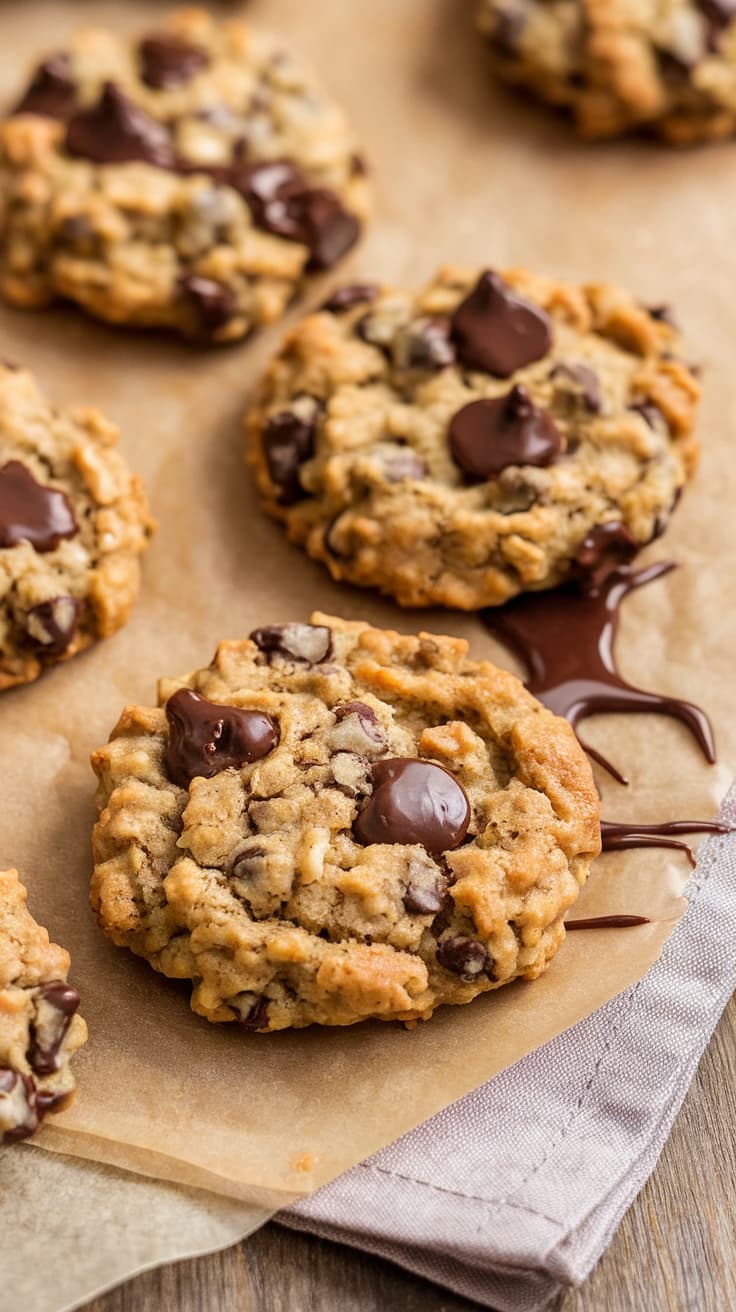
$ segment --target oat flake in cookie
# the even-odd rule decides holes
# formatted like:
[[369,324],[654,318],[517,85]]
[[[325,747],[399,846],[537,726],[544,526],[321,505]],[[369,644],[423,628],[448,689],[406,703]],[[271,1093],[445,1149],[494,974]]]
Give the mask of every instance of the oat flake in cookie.
[[366,283],[341,289],[292,331],[266,375],[248,422],[249,456],[266,510],[285,523],[290,538],[327,565],[334,578],[381,589],[406,606],[441,605],[467,609],[499,604],[520,592],[551,587],[587,568],[590,536],[601,528],[628,544],[630,554],[662,532],[698,456],[692,427],[700,386],[680,355],[680,339],[664,307],[646,307],[612,285],[571,286],[519,270],[507,272],[445,268],[418,296]]
[[386,1020],[428,1019],[441,1003],[462,1003],[520,976],[531,980],[543,972],[564,938],[563,919],[600,848],[598,799],[589,765],[568,724],[542,707],[512,675],[466,658],[467,643],[450,637],[404,636],[315,613],[311,623],[259,627],[248,640],[221,643],[211,665],[181,680],[162,681],[159,708],[129,707],[92,763],[99,779],[92,903],[104,932],[169,976],[193,980],[192,1007],[211,1021],[233,1021],[250,1030],[267,1031],[310,1024],[345,1025],[370,1017]]
[[15,870],[0,871],[0,1145],[31,1136],[44,1116],[67,1105],[76,1085],[70,1068],[70,1058],[87,1040],[87,1026],[78,1014],[79,994],[66,980],[70,962],[68,952],[50,941],[47,931],[36,923],[26,906],[26,892]]
[[581,133],[588,137],[606,137],[641,128],[654,132],[677,145],[732,136],[736,127],[736,3],[732,0],[479,0],[478,27],[487,36],[495,68],[505,80],[527,87],[546,100],[571,110]]
[[0,363],[0,690],[34,680],[47,665],[69,658],[96,640],[111,635],[125,622],[139,591],[140,559],[153,527],[140,479],[133,477],[116,449],[118,430],[95,409],[56,410],[47,403],[30,372],[18,367]]
[[63,297],[115,324],[166,327],[203,342],[230,342],[278,318],[310,272],[332,267],[356,241],[368,206],[365,168],[341,111],[278,42],[255,33],[236,18],[220,23],[200,9],[185,9],[164,19],[152,15],[150,30],[128,39],[97,29],[81,30],[66,46],[43,57],[0,131],[0,293],[14,304],[35,309]]

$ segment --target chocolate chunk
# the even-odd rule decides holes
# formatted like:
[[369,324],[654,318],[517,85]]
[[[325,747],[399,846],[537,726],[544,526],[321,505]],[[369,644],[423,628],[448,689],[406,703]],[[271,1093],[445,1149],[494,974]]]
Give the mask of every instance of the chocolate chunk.
[[31,1030],[31,1042],[28,1054],[28,1060],[35,1073],[42,1076],[51,1074],[59,1069],[59,1051],[80,1002],[79,992],[70,985],[62,981],[54,981],[41,987],[36,998],[36,1014]]
[[265,756],[278,744],[279,736],[276,724],[268,715],[256,710],[215,704],[190,689],[179,689],[166,703],[166,713],[169,726],[169,737],[165,752],[165,765],[171,780],[185,789],[195,776],[210,778],[223,770],[252,762]]
[[332,636],[329,627],[297,623],[264,626],[253,631],[249,636],[259,649],[270,657],[277,655],[293,660],[301,661],[311,665],[320,663],[329,658],[332,653]]
[[73,113],[76,105],[76,87],[71,75],[69,56],[63,52],[49,57],[39,65],[27,90],[14,110],[14,114],[31,113],[52,118],[65,119]]
[[298,169],[288,159],[241,167],[231,170],[230,182],[245,198],[251,210],[255,224],[276,235],[305,245],[311,254],[307,265],[311,269],[328,269],[356,242],[360,232],[359,221],[346,211],[335,194],[325,188],[312,188]]
[[586,586],[598,587],[610,573],[621,566],[630,563],[641,546],[622,522],[614,521],[595,526],[583,539],[574,558],[574,573],[585,580]]
[[315,431],[315,420],[304,420],[292,411],[280,411],[270,417],[263,431],[262,442],[270,478],[278,489],[278,502],[283,505],[291,505],[306,495],[300,481],[299,473],[301,465],[313,455]]
[[350,284],[337,289],[323,304],[321,309],[335,314],[339,314],[360,304],[370,303],[376,298],[379,289],[376,284]]
[[562,445],[561,436],[549,412],[535,406],[526,388],[518,383],[503,397],[485,398],[469,403],[452,417],[449,432],[450,449],[454,460],[469,477],[482,480],[490,479],[510,465],[546,466],[554,462],[560,454]]
[[463,936],[449,936],[438,943],[436,957],[439,964],[445,969],[460,976],[466,982],[473,982],[488,969],[489,961],[488,953],[481,943],[476,940]]
[[602,406],[602,396],[599,378],[596,372],[588,365],[577,362],[559,362],[552,369],[550,375],[551,379],[561,378],[568,379],[579,393],[587,409],[593,413],[600,413]]
[[519,369],[543,357],[550,350],[552,343],[552,327],[550,317],[538,306],[526,300],[510,289],[496,272],[486,271],[480,277],[474,288],[460,304],[453,315],[451,331],[460,361],[468,368],[484,370],[496,376],[507,377]]
[[209,64],[209,56],[205,50],[182,39],[172,33],[161,32],[143,39],[138,47],[141,63],[141,76],[144,83],[154,89],[162,89],[186,83],[198,72]]
[[26,633],[29,641],[45,655],[59,655],[66,651],[76,634],[80,609],[79,600],[65,595],[52,598],[33,607],[28,611],[25,622]]
[[403,898],[403,904],[406,911],[410,914],[436,914],[443,909],[447,900],[446,881],[439,875],[432,886],[424,886],[420,884],[411,882],[407,886]]
[[12,1068],[0,1066],[0,1142],[8,1143],[15,1142],[28,1137],[38,1128],[39,1120],[35,1083],[30,1077]]
[[238,1012],[240,1026],[249,1032],[268,1029],[268,1000],[264,997],[248,993],[244,993],[229,1001],[231,1006]]
[[377,716],[371,707],[359,701],[341,704],[334,709],[337,726],[344,726],[334,731],[331,740],[333,746],[341,749],[372,753],[385,748],[387,741],[385,732]]
[[464,790],[451,773],[435,763],[415,758],[390,758],[372,764],[373,792],[360,811],[353,825],[354,836],[359,843],[422,844],[430,853],[438,853],[458,847],[467,832],[470,819],[470,807]]
[[190,297],[196,307],[197,313],[202,331],[209,336],[231,320],[235,314],[237,306],[235,294],[230,288],[215,280],[195,274],[184,274],[179,279],[179,285],[186,295]]
[[67,127],[66,147],[71,154],[102,164],[143,161],[164,169],[171,169],[175,162],[168,129],[131,100],[113,82],[107,81],[104,85],[100,98],[95,105],[74,115]]
[[26,466],[19,461],[12,460],[0,468],[0,547],[13,547],[26,539],[38,552],[47,552],[55,549],[63,539],[74,537],[79,532],[70,503],[65,493],[38,483]]
[[450,337],[450,320],[445,317],[435,317],[416,320],[394,336],[393,355],[395,366],[404,369],[412,369],[439,370],[453,363],[455,359],[455,349]]
[[384,473],[389,482],[395,483],[407,480],[422,480],[427,476],[428,470],[426,465],[410,448],[383,459],[383,465]]

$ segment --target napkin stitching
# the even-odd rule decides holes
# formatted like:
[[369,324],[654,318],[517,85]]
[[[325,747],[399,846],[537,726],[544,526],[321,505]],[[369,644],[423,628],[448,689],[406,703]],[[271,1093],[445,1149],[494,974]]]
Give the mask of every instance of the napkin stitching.
[[[363,1169],[375,1172],[407,1183],[419,1185],[440,1193],[464,1199],[468,1201],[475,1201],[488,1206],[496,1204],[499,1200],[469,1193],[439,1185],[431,1181],[376,1165],[370,1162],[360,1162],[356,1164]],[[548,1221],[560,1227],[562,1223],[556,1218],[520,1202],[509,1201],[508,1205],[516,1210],[520,1210]]]

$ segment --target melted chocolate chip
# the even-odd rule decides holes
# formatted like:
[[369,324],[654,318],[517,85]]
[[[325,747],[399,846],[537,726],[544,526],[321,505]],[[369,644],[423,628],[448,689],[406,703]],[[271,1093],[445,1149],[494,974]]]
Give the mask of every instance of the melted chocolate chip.
[[360,233],[360,225],[356,217],[345,210],[337,196],[326,188],[312,188],[298,169],[288,159],[235,168],[231,172],[230,183],[242,193],[250,208],[256,225],[276,235],[305,245],[310,253],[308,269],[328,269],[355,243]]
[[415,758],[391,758],[374,763],[371,768],[373,791],[358,814],[353,826],[353,834],[360,844],[421,844],[431,853],[440,853],[458,847],[465,837],[470,819],[470,807],[464,790],[451,773],[435,763]]
[[637,915],[610,915],[577,919],[565,922],[565,930],[603,929],[626,928],[639,926],[650,922],[648,917]]
[[552,342],[551,319],[540,307],[526,300],[510,289],[498,274],[487,270],[480,277],[474,288],[460,304],[452,317],[452,334],[460,361],[469,369],[479,369],[500,377],[508,377],[517,370],[543,357],[550,349]]
[[230,288],[215,280],[195,274],[185,274],[180,277],[179,286],[195,305],[202,332],[209,336],[229,322],[234,316],[237,306],[235,294]]
[[278,489],[278,502],[283,505],[291,505],[306,495],[301,485],[299,474],[301,465],[311,457],[314,448],[315,422],[302,419],[291,411],[281,411],[270,417],[263,431],[262,442],[270,479]]
[[732,827],[716,821],[668,821],[651,824],[637,824],[633,822],[612,822],[601,819],[602,851],[616,851],[652,847],[677,849],[685,852],[692,867],[696,866],[696,862],[692,847],[675,836],[680,834],[701,833],[723,833],[734,832]]
[[246,1005],[241,999],[237,1000],[237,1009],[239,1013],[239,1024],[245,1030],[253,1032],[268,1029],[268,1002],[266,998],[253,995],[252,1002],[249,998]]
[[265,756],[277,745],[279,737],[276,724],[270,717],[260,711],[216,704],[189,689],[179,689],[166,703],[166,713],[169,726],[169,737],[165,752],[165,765],[171,781],[186,789],[194,777],[210,778],[223,770],[252,762]]
[[174,167],[174,157],[168,129],[131,100],[111,81],[104,84],[100,98],[95,105],[74,115],[67,127],[66,146],[71,154],[101,164],[141,161],[166,169]]
[[447,898],[446,881],[439,875],[434,884],[427,886],[412,882],[408,884],[403,897],[403,904],[406,911],[410,914],[436,914],[444,908]]
[[633,560],[641,545],[621,522],[615,521],[595,526],[583,539],[574,558],[575,572],[586,581],[588,587],[597,587],[607,578],[610,573]]
[[80,601],[70,596],[59,596],[38,604],[28,611],[25,622],[25,627],[28,641],[42,653],[51,656],[59,655],[66,651],[76,634],[80,609]]
[[517,384],[505,396],[480,399],[469,403],[454,415],[450,423],[449,440],[451,453],[456,463],[470,478],[484,480],[492,478],[510,465],[546,466],[554,462],[560,454],[562,445],[561,435],[549,412],[536,406],[524,385]]
[[441,369],[453,363],[455,359],[455,348],[450,338],[450,319],[437,317],[417,320],[396,336],[393,347],[394,361],[398,368],[412,369],[435,370]]
[[373,302],[378,293],[378,286],[374,284],[350,284],[337,289],[322,305],[322,310],[337,314],[347,311],[357,305]]
[[73,113],[76,105],[76,88],[71,76],[69,55],[62,52],[48,58],[39,65],[27,90],[13,113],[31,113],[52,118],[65,119]]
[[599,378],[596,372],[589,366],[579,362],[559,362],[552,369],[550,375],[551,379],[561,378],[568,379],[579,393],[587,409],[593,413],[600,413],[602,406],[602,396]]
[[15,1123],[0,1133],[0,1142],[9,1143],[18,1141],[28,1137],[37,1129],[40,1117],[38,1108],[35,1084],[32,1078],[13,1068],[0,1066],[0,1110],[5,1099],[9,1103],[11,1114],[16,1116]]
[[51,1074],[59,1068],[58,1055],[72,1019],[80,1004],[80,996],[76,989],[63,981],[54,981],[41,987],[36,1000],[36,1018],[31,1031],[31,1043],[28,1054],[28,1060],[35,1073],[42,1076]]
[[439,964],[445,969],[460,976],[464,981],[473,982],[488,969],[489,963],[488,953],[479,941],[463,936],[451,936],[443,939],[438,943],[436,957]]
[[143,39],[139,47],[142,81],[152,89],[162,89],[188,82],[195,74],[208,65],[209,59],[207,52],[202,48],[192,44],[171,33],[162,32]]
[[311,665],[320,663],[328,658],[332,653],[332,636],[329,627],[295,623],[284,625],[274,625],[264,626],[253,631],[249,636],[259,649],[270,657],[276,655],[292,660],[301,661]]
[[15,459],[0,467],[0,547],[13,547],[26,539],[38,552],[47,552],[55,549],[63,539],[74,537],[79,532],[70,503],[65,493],[38,483],[26,466]]

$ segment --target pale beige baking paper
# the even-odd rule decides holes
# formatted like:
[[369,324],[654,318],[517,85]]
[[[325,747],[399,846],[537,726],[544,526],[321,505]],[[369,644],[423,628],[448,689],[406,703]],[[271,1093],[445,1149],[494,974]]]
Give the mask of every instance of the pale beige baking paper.
[[[125,455],[145,476],[161,530],[147,560],[142,600],[125,632],[27,689],[4,695],[0,707],[0,760],[3,766],[0,864],[18,864],[30,887],[32,909],[70,949],[90,1028],[90,1045],[76,1063],[81,1091],[72,1109],[45,1128],[40,1144],[272,1207],[312,1190],[585,1015],[640,976],[657,955],[682,907],[679,895],[688,871],[683,859],[641,851],[600,861],[579,905],[579,913],[641,912],[655,923],[627,933],[573,934],[543,980],[503,990],[464,1009],[448,1009],[412,1032],[376,1025],[260,1037],[210,1025],[189,1013],[186,989],[167,982],[99,935],[87,906],[93,782],[87,755],[105,739],[125,701],[151,701],[158,675],[180,673],[209,661],[217,638],[245,635],[255,624],[306,617],[313,606],[382,624],[462,633],[478,655],[492,652],[511,664],[471,615],[402,613],[390,602],[330,582],[323,570],[286,545],[279,528],[259,513],[242,464],[240,415],[281,327],[252,344],[206,354],[162,338],[115,333],[66,310],[36,316],[2,310],[0,351],[33,366],[49,393],[63,403],[94,402],[121,424]],[[717,722],[721,764],[708,768],[679,725],[651,716],[608,718],[586,728],[591,739],[630,769],[629,791],[601,778],[606,816],[643,820],[712,814],[736,765],[733,664],[736,635],[734,360],[736,353],[736,145],[681,154],[649,145],[580,146],[557,120],[493,88],[464,3],[453,0],[253,0],[248,14],[321,63],[330,86],[350,109],[377,169],[378,219],[364,248],[342,272],[419,284],[442,261],[529,266],[574,279],[610,278],[628,284],[645,302],[673,301],[687,328],[693,356],[706,365],[702,469],[671,530],[646,558],[677,557],[683,568],[626,603],[620,645],[622,668],[642,684],[702,701]],[[34,50],[59,47],[76,18],[104,20],[121,29],[160,9],[143,3],[30,3],[2,7],[1,90],[10,93]]]

